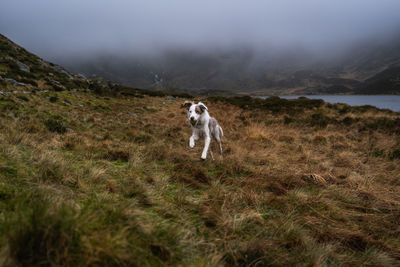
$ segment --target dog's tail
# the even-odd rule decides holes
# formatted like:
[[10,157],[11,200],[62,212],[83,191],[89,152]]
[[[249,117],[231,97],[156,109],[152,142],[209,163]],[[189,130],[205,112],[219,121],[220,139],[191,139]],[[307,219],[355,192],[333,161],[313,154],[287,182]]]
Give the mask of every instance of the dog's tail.
[[218,128],[220,132],[222,138],[223,135],[224,136],[223,130],[221,126],[218,127]]

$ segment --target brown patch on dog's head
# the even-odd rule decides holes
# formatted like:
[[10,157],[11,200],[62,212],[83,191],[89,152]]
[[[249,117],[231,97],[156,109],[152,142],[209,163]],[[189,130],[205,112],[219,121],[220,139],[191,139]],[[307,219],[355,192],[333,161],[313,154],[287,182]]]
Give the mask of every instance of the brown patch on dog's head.
[[196,106],[195,108],[195,112],[199,114],[202,114],[203,112],[203,110],[199,107],[201,106]]
[[192,101],[186,101],[182,104],[181,108],[185,108],[189,109],[193,104],[194,106],[194,102]]
[[200,102],[199,102],[196,107],[196,110],[195,108],[196,113],[201,114],[206,110],[208,110],[208,109],[205,105],[204,103]]

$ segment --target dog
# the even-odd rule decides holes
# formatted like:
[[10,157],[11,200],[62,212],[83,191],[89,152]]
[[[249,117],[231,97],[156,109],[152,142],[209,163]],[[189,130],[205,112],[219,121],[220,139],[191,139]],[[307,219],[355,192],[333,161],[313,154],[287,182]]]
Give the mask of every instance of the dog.
[[183,107],[187,108],[187,120],[190,124],[192,129],[192,135],[189,140],[189,145],[191,149],[195,146],[195,142],[199,140],[200,136],[205,138],[205,143],[203,151],[201,157],[202,160],[205,160],[209,151],[211,156],[214,161],[213,153],[209,148],[212,136],[218,144],[220,153],[222,156],[222,148],[221,139],[223,135],[222,127],[218,124],[217,120],[209,115],[207,106],[203,103],[199,101],[196,105],[194,102],[184,101]]

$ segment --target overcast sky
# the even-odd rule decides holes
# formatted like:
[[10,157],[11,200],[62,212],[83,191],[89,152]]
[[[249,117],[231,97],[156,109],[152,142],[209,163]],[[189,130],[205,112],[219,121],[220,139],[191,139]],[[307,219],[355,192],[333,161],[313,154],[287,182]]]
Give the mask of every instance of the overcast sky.
[[400,0],[241,0],[145,0],[141,1],[115,0],[0,0],[0,32],[26,48],[49,60],[53,60],[59,57],[72,56],[92,52],[120,52],[141,53],[159,51],[165,48],[202,48],[217,47],[221,48],[239,45],[250,45],[255,47],[284,46],[298,45],[312,49],[332,49],[348,45],[356,41],[371,38],[378,38],[400,32]]

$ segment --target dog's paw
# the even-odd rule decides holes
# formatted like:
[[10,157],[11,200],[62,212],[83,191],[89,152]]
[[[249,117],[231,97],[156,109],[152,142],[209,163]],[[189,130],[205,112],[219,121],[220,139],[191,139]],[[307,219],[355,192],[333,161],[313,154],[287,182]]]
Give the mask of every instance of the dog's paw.
[[202,160],[206,160],[206,156],[204,155],[202,155],[201,158]]
[[193,140],[190,140],[189,145],[190,148],[194,148],[195,144]]

